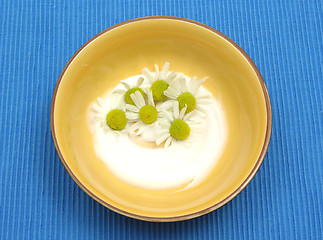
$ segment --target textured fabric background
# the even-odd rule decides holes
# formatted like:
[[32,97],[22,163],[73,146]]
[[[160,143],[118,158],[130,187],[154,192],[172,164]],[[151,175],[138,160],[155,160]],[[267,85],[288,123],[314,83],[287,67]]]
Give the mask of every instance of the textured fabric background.
[[[71,0],[0,0],[0,239],[217,239],[323,239],[323,40],[323,1],[306,1],[228,0],[103,0],[99,1]],[[66,172],[55,151],[50,129],[50,104],[55,85],[61,72],[71,56],[89,39],[101,31],[117,23],[133,18],[151,15],[168,15],[184,17],[199,21],[220,31],[235,41],[248,53],[260,70],[267,85],[272,102],[273,124],[271,143],[265,160],[259,171],[245,190],[229,203],[216,211],[193,220],[174,223],[152,223],[131,219],[110,211],[93,200],[82,191]]]

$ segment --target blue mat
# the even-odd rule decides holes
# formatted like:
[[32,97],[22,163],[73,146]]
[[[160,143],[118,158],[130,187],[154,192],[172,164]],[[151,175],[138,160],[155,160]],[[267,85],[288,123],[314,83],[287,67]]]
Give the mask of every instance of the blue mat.
[[[1,0],[0,5],[0,206],[0,239],[184,239],[323,239],[323,6],[323,1],[286,1],[240,0],[236,1],[208,0],[113,0],[109,1],[61,0]],[[174,223],[151,223],[127,218],[107,209],[86,195],[74,182],[65,170],[56,153],[50,132],[50,108],[52,96],[58,77],[71,56],[89,39],[101,31],[117,23],[130,19],[150,15],[169,15],[189,18],[206,24],[222,32],[239,44],[255,62],[264,78],[271,98],[273,114],[273,126],[271,142],[266,158],[258,173],[244,191],[226,205],[216,211],[193,220]]]

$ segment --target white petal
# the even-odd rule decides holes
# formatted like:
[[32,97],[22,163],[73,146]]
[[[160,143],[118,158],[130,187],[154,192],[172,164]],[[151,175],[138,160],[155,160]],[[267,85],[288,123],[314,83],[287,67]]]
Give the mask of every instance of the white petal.
[[204,129],[202,127],[198,126],[194,127],[191,127],[191,134],[194,134],[199,133]]
[[194,111],[192,111],[190,112],[184,116],[183,120],[186,121],[196,112]]
[[135,93],[140,101],[141,106],[144,106],[145,104],[145,100],[141,93],[138,91],[135,92]]
[[207,77],[204,78],[199,80],[195,80],[197,79],[193,77],[190,82],[188,88],[189,91],[194,95],[195,95],[199,87],[204,83],[207,78]]
[[165,81],[169,84],[176,78],[177,74],[178,73],[174,71],[168,74],[168,75],[165,79]]
[[167,97],[175,100],[176,98],[173,94],[169,89],[168,87],[168,89],[164,91],[164,95]]
[[103,110],[98,104],[94,104],[91,106],[91,110],[97,113],[101,113]]
[[170,85],[167,90],[164,91],[164,95],[172,99],[177,99],[177,98],[181,93],[181,91],[176,87],[172,85]]
[[136,134],[138,136],[142,134],[145,128],[145,126],[140,126]]
[[164,145],[164,148],[167,149],[171,144],[173,140],[172,136],[171,138],[170,136],[166,141]]
[[140,126],[140,122],[139,121],[135,123],[130,127],[128,133],[129,131],[129,134],[133,136],[134,134],[135,136],[135,132]]
[[178,84],[179,80],[184,77],[182,74],[178,74],[175,79],[170,83],[174,84],[172,83]]
[[139,91],[135,91],[137,92],[131,94],[130,96],[133,101],[135,104],[139,109],[145,105],[145,102],[142,95]]
[[182,92],[187,92],[188,90],[186,81],[184,77],[179,79],[180,88]]
[[141,124],[141,122],[139,121],[135,123],[130,127],[131,132],[132,131],[134,131],[140,128]]
[[211,104],[213,102],[211,98],[207,99],[207,98],[202,99],[200,98],[197,99],[197,104]]
[[103,116],[102,114],[96,114],[93,116],[93,120],[96,121],[105,123],[106,119],[106,115]]
[[126,125],[126,126],[124,129],[116,131],[119,133],[120,133],[124,134],[128,132],[129,127],[127,127],[129,125]]
[[159,80],[159,68],[157,64],[155,64],[155,81]]
[[110,109],[119,109],[124,110],[125,106],[125,103],[123,95],[112,95],[110,99]]
[[138,113],[130,112],[126,112],[125,115],[126,113],[126,117],[129,121],[134,120],[138,120],[139,118],[139,114]]
[[115,109],[118,104],[118,101],[117,96],[120,96],[118,95],[112,95],[111,99],[110,100],[110,109]]
[[200,111],[200,112],[203,116],[204,117],[207,112],[207,109],[202,105],[196,105],[195,109],[199,111]]
[[198,99],[212,99],[212,94],[208,93],[204,94],[197,94],[196,97]]
[[161,78],[159,79],[165,80],[166,77],[169,70],[170,64],[169,62],[166,62],[163,67],[162,72],[161,70],[159,77]]
[[142,71],[142,74],[146,77],[149,82],[153,82],[154,80],[154,76],[152,72],[151,72],[146,68],[145,67]]
[[202,127],[202,121],[198,120],[200,121],[194,121],[191,120],[187,121],[187,124],[189,124],[189,126],[193,128],[197,128]]
[[[171,125],[171,123],[164,119],[163,120],[165,121],[160,120],[159,123],[159,124],[163,129],[163,130],[160,130],[156,133],[161,133],[159,134],[166,132],[169,132],[169,129]],[[164,128],[165,129],[167,130],[165,131]]]
[[177,119],[179,118],[179,104],[177,100],[173,106],[173,110],[174,118]]
[[126,109],[130,111],[138,113],[139,112],[139,108],[135,106],[130,104],[126,104]]
[[145,78],[141,77],[137,80],[136,87],[140,87],[144,80],[144,79]]
[[113,91],[112,94],[123,94],[127,91],[121,89],[117,89]]
[[185,105],[181,111],[180,111],[179,115],[179,119],[183,119],[184,116],[187,108],[187,107],[186,103]]
[[104,100],[102,98],[98,97],[96,101],[99,106],[103,108],[104,108],[105,104]]
[[146,92],[148,100],[148,104],[153,105],[151,106],[155,106],[155,104],[153,98],[152,91],[150,90]]
[[159,145],[163,142],[169,137],[170,137],[170,134],[168,133],[165,134],[160,136],[156,139],[156,144]]
[[139,122],[140,121],[136,122],[132,125],[131,126],[130,128],[129,126],[128,133],[132,136],[136,135],[135,134],[135,131],[140,127]]
[[119,99],[118,104],[116,107],[116,108],[121,110],[124,111],[125,111],[126,103],[123,97],[123,100]]
[[193,87],[194,89],[194,85],[195,85],[198,78],[195,76],[193,77],[192,77],[188,83],[188,88],[190,92]]
[[121,85],[122,83],[126,88],[128,90],[132,88],[129,84],[123,81],[121,81]]
[[166,102],[162,103],[161,108],[163,111],[163,109],[167,110],[171,109],[176,101],[172,100],[167,100],[169,101],[164,101]]
[[149,90],[150,92],[150,87],[143,87],[141,88],[145,94],[148,94]]
[[165,134],[169,133],[169,127],[164,127],[161,129],[156,131],[156,135],[159,136],[165,135]]
[[159,115],[159,116],[164,118],[170,122],[174,121],[174,117],[173,116],[170,112],[166,111],[162,111]]

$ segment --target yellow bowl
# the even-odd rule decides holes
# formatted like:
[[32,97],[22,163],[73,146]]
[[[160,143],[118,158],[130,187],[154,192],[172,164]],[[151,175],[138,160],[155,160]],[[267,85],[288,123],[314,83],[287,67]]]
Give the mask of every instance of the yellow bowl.
[[[175,221],[193,218],[217,209],[235,197],[252,179],[262,163],[269,144],[272,123],[270,102],[264,81],[254,63],[238,45],[221,33],[203,24],[186,19],[171,17],[146,17],[125,22],[112,27],[100,33],[91,39],[78,50],[66,65],[57,83],[52,102],[51,117],[52,134],[57,151],[64,166],[76,183],[90,196],[105,206],[119,213],[135,218],[151,221]],[[152,190],[142,189],[126,184],[111,174],[94,153],[92,137],[86,123],[86,114],[89,104],[123,79],[140,73],[143,67],[153,68],[153,64],[163,65],[167,61],[171,63],[171,70],[182,72],[189,76],[209,77],[205,85],[220,102],[225,113],[228,129],[228,138],[222,154],[216,165],[206,179],[197,186],[180,191],[168,190]]]

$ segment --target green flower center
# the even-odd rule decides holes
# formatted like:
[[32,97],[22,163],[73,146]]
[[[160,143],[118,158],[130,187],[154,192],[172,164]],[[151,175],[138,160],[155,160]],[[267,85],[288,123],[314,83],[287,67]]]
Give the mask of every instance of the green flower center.
[[166,81],[162,80],[157,80],[152,84],[151,89],[154,101],[161,101],[166,100],[167,97],[164,95],[164,91],[169,87],[169,85]]
[[146,124],[150,124],[156,121],[158,114],[158,113],[155,107],[151,105],[144,105],[139,111],[139,116],[140,120]]
[[182,110],[187,104],[187,108],[186,113],[188,113],[194,110],[196,106],[196,99],[191,93],[187,92],[186,93],[182,93],[177,99],[179,103],[179,109]]
[[187,138],[190,134],[191,129],[190,128],[186,122],[180,119],[175,119],[177,120],[174,120],[170,127],[169,131],[171,136],[179,140],[183,140]]
[[121,130],[125,127],[127,123],[127,119],[125,114],[122,110],[116,109],[114,109],[109,112],[106,117],[106,121],[109,127],[113,129],[114,130]]
[[134,87],[134,88],[129,89],[124,95],[126,103],[133,105],[135,105],[135,104],[131,98],[130,96],[131,94],[137,92],[135,91],[139,91],[142,95],[144,99],[145,98],[145,94],[143,90],[142,89],[138,87]]

